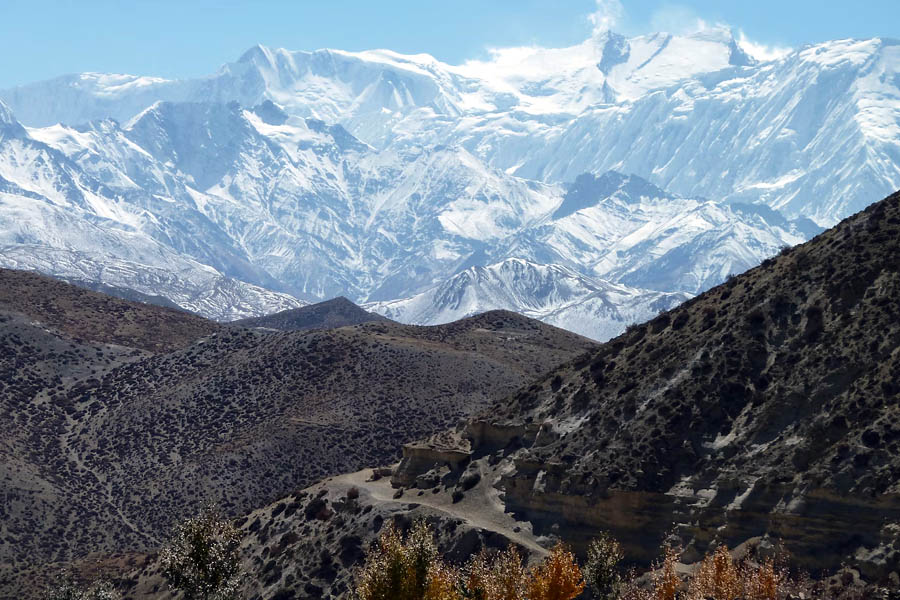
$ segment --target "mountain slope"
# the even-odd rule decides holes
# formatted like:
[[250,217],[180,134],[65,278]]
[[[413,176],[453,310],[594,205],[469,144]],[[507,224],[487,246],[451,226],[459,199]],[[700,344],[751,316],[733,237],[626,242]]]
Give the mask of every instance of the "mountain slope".
[[[0,261],[1,267],[32,269],[59,276],[132,289],[150,295],[163,293],[179,306],[217,318],[246,316],[249,305],[251,314],[298,306],[297,300],[227,276],[197,258],[220,265],[224,257],[232,273],[247,276],[246,262],[229,244],[217,244],[211,252],[215,226],[195,211],[179,210],[176,203],[136,185],[127,176],[105,177],[103,182],[63,152],[33,137],[7,113],[7,125],[0,124]],[[260,283],[272,283],[271,277],[256,277]],[[90,164],[92,156],[82,157]]]
[[[17,148],[0,149],[9,155],[13,171],[40,183],[11,191],[7,212],[10,243],[47,244],[47,259],[63,245],[68,253],[75,251],[155,267],[164,260],[171,264],[200,262],[229,277],[310,299],[345,294],[357,298],[390,298],[416,292],[442,278],[487,241],[506,236],[539,220],[558,203],[558,187],[529,182],[489,169],[463,149],[440,147],[378,153],[343,130],[312,119],[290,118],[271,103],[251,108],[209,103],[157,103],[143,111],[123,127],[109,120],[75,128],[60,126],[22,131],[20,142],[48,155],[39,162],[66,173],[75,172],[96,187],[103,180],[103,197],[72,210],[43,205],[60,185],[43,176],[33,161],[19,165]],[[61,257],[62,266],[40,265],[57,275],[86,278]],[[256,313],[271,312],[272,301],[247,302]],[[185,293],[173,282],[170,299],[185,307]],[[103,282],[138,289],[122,281]],[[184,266],[185,278],[199,279]],[[180,261],[168,258],[173,253],[183,256]]]
[[57,331],[68,337],[105,344],[113,344],[155,352],[172,351],[189,345],[198,339],[219,331],[221,326],[213,322],[178,310],[122,300],[105,294],[93,292],[34,273],[0,268],[0,309],[10,314],[19,314],[34,322]]
[[502,262],[484,267],[471,267],[429,290],[407,299],[367,305],[372,310],[397,321],[420,324],[440,324],[489,310],[501,309],[518,311],[527,316],[568,329],[582,335],[602,341],[617,335],[629,324],[644,321],[688,298],[688,294],[674,293],[669,294],[636,289],[586,277],[559,265],[539,265],[519,259],[508,259]]
[[613,530],[636,559],[649,561],[672,526],[693,557],[718,541],[734,546],[756,536],[780,537],[800,565],[813,569],[834,568],[846,560],[874,580],[885,578],[898,563],[897,526],[900,521],[900,481],[898,408],[900,365],[900,294],[900,192],[804,244],[630,331],[545,377],[538,385],[519,391],[484,420],[471,422],[468,431],[476,457],[511,443],[507,469],[499,483],[505,491],[505,507],[531,522],[537,534],[558,523],[561,535],[579,545],[601,529]]
[[[173,352],[152,355],[131,348],[76,342],[11,312],[0,324],[0,370],[9,374],[0,386],[0,410],[11,417],[0,428],[0,476],[5,482],[0,543],[2,594],[13,593],[22,569],[99,552],[153,550],[175,520],[198,509],[203,502],[215,501],[236,515],[329,475],[395,460],[402,443],[442,429],[484,407],[566,359],[594,346],[589,340],[514,314],[497,311],[439,327],[415,327],[380,321],[338,329],[307,332],[270,332],[210,324],[216,331]],[[40,309],[64,324],[91,314],[92,330],[102,332],[122,325],[112,307],[174,315],[187,322],[186,332],[198,318],[184,313],[114,299],[56,282],[52,285],[72,288]],[[4,308],[21,309],[14,302],[26,299],[16,293]],[[68,296],[86,298],[86,305],[65,301]]]
[[387,320],[380,315],[366,311],[343,297],[339,297],[331,300],[256,318],[242,319],[228,324],[243,327],[276,329],[283,331],[298,331],[318,329],[329,329],[354,325],[375,321]]
[[741,273],[778,252],[781,248],[799,243],[820,232],[820,228],[807,219],[790,220],[764,206],[717,202],[683,197],[667,192],[636,176],[609,172],[599,176],[580,174],[567,189],[561,203],[550,218],[503,241],[490,253],[501,257],[514,256],[534,261],[560,264],[589,275],[632,286],[656,290],[696,294],[722,282],[727,275]]

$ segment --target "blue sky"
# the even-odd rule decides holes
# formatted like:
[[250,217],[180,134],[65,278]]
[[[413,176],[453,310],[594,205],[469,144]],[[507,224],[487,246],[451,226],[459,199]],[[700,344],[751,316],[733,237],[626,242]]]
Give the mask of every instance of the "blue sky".
[[439,2],[424,0],[237,1],[233,0],[0,0],[0,88],[82,71],[118,72],[169,77],[191,77],[210,73],[256,43],[295,50],[308,50],[326,47],[354,50],[385,47],[405,53],[427,52],[451,64],[486,56],[486,48],[519,45],[564,46],[585,40],[597,21],[610,22],[615,30],[631,35],[659,30],[689,30],[701,19],[707,23],[726,23],[745,34],[747,39],[765,46],[788,47],[843,37],[900,36],[900,0],[684,0],[676,2],[653,0],[561,0],[465,0]]

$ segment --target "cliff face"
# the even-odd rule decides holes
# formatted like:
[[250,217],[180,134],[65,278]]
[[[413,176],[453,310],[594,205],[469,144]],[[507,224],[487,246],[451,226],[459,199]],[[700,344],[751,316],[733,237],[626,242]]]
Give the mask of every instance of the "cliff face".
[[[672,532],[684,543],[687,558],[700,555],[716,542],[736,545],[757,537],[782,540],[799,565],[810,570],[832,569],[847,561],[875,580],[900,570],[900,192],[815,238],[675,309],[566,364],[459,431],[474,460],[485,457],[507,463],[497,484],[504,492],[505,508],[532,525],[536,534],[553,532],[580,547],[601,530],[610,530],[622,540],[630,557],[645,563],[657,557],[660,543]],[[395,480],[409,479],[419,450],[410,446]]]

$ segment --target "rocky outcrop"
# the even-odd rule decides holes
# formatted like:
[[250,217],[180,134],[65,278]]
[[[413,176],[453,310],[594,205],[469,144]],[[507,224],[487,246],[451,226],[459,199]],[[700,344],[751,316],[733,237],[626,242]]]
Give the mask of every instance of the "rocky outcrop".
[[424,482],[432,480],[426,476],[430,473],[434,474],[443,468],[452,471],[458,471],[470,460],[472,453],[462,443],[458,446],[443,446],[426,443],[407,444],[402,447],[403,457],[392,475],[391,482],[395,487],[433,487],[436,483],[427,486]]

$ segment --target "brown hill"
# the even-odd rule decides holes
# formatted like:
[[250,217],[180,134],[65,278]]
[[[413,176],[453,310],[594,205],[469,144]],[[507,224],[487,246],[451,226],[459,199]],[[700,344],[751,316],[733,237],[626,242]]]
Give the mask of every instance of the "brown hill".
[[180,310],[126,300],[92,291],[32,272],[6,269],[0,269],[0,310],[18,313],[59,331],[71,338],[133,347],[155,352],[164,352],[187,346],[195,340],[220,329],[218,324],[198,316]]
[[[115,353],[108,347],[84,347],[54,335],[64,349],[51,348],[31,324],[16,322],[30,332],[32,353],[13,360],[26,363],[40,359],[41,378],[28,378],[29,393],[0,392],[0,410],[15,417],[0,443],[4,486],[0,539],[0,596],[21,585],[23,569],[96,552],[142,551],[157,547],[175,520],[193,512],[205,501],[215,501],[232,514],[242,514],[329,475],[397,460],[401,444],[445,428],[500,399],[561,362],[596,345],[586,339],[511,313],[497,311],[439,327],[415,327],[383,321],[334,330],[282,333],[228,327],[181,350],[156,356],[133,351]],[[84,377],[64,379],[58,373],[72,363]],[[11,333],[7,347],[15,347],[23,332]]]
[[333,299],[260,317],[250,318],[233,321],[228,325],[257,328],[265,328],[286,331],[295,331],[336,328],[376,321],[389,321],[386,317],[365,310],[343,297]]

